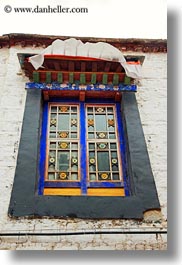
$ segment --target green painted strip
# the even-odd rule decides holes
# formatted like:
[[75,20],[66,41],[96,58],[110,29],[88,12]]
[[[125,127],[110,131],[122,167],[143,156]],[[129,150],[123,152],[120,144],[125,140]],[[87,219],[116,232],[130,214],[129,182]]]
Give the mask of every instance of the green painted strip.
[[34,71],[33,74],[33,81],[37,83],[39,83],[40,80],[39,73]]
[[63,81],[63,75],[60,71],[59,73],[58,71],[57,78],[58,83],[62,83]]
[[125,75],[124,82],[125,85],[130,85],[131,81],[131,78]]
[[118,74],[114,74],[113,77],[113,85],[118,85],[119,83],[119,75]]
[[102,82],[105,86],[108,82],[108,74],[103,74]]
[[51,83],[51,72],[46,72],[46,83]]
[[97,82],[96,77],[96,73],[92,73],[91,78],[91,84],[96,84],[96,80]]
[[81,73],[80,76],[80,83],[82,84],[86,84],[86,77],[84,73]]
[[73,84],[74,82],[74,73],[69,73],[69,83]]

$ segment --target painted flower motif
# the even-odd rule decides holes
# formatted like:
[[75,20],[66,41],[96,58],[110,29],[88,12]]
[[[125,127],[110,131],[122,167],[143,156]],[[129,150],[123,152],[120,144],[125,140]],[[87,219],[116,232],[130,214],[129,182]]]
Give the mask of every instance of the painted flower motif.
[[115,164],[113,165],[117,164],[118,160],[115,158],[114,158],[110,161],[112,161],[112,164]]
[[107,134],[102,132],[98,133],[97,132],[98,137],[102,139],[106,138]]
[[105,111],[105,109],[101,107],[97,108],[96,107],[96,112],[101,113]]
[[50,157],[49,160],[50,164],[54,164],[55,162],[55,158],[54,157]]
[[114,127],[114,119],[108,119],[108,124],[110,128],[110,126]]
[[78,159],[76,157],[72,157],[72,161],[71,159],[72,163],[72,164],[76,165],[78,163]]
[[104,180],[108,179],[109,175],[106,173],[102,173],[101,176],[102,179]]
[[59,173],[59,177],[61,180],[65,180],[67,178],[67,174],[65,172],[61,172]]
[[73,126],[77,126],[77,119],[71,119],[71,125]]
[[67,138],[68,136],[68,132],[58,132],[60,138]]
[[52,84],[46,84],[47,88],[51,89],[52,88]]
[[67,88],[67,84],[65,83],[63,83],[59,86],[62,88]]
[[91,163],[89,164],[95,164],[95,158],[90,158],[89,162]]
[[81,85],[79,86],[80,90],[86,90],[87,86],[85,85]]
[[107,146],[107,144],[105,143],[102,143],[98,144],[98,147],[101,149],[105,149]]
[[88,119],[88,126],[94,126],[94,120],[92,119]]
[[62,106],[59,108],[60,112],[67,112],[68,111],[68,107],[66,106]]
[[50,123],[52,127],[53,126],[56,126],[57,121],[55,120],[57,119],[51,119]]
[[68,148],[68,143],[64,142],[60,142],[59,145],[61,149],[65,149]]

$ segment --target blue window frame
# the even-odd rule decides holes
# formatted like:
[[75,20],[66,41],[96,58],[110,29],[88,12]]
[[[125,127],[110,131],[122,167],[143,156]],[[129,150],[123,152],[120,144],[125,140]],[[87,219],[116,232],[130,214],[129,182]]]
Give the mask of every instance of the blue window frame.
[[[38,191],[38,195],[48,195],[44,193],[44,189],[53,189],[76,188],[80,190],[79,195],[92,195],[94,190],[104,189],[108,191],[115,190],[122,191],[121,196],[129,196],[129,186],[127,179],[125,152],[125,143],[121,115],[121,104],[110,100],[89,100],[82,102],[71,99],[70,100],[56,99],[48,101],[45,101],[43,105],[43,115],[40,148],[40,160],[39,169],[40,175]],[[107,194],[107,191],[102,194]]]
[[[122,165],[125,196],[99,196],[95,195],[91,196],[62,196],[42,196],[44,189],[44,168],[46,157],[46,142],[48,114],[48,104],[52,102],[46,102],[43,100],[42,91],[38,89],[32,89],[27,91],[27,95],[19,150],[14,182],[8,213],[10,217],[35,217],[49,216],[53,217],[90,218],[94,219],[103,218],[122,218],[127,219],[131,218],[142,220],[144,211],[155,209],[160,209],[160,204],[158,198],[144,136],[141,123],[135,95],[133,92],[126,92],[122,94],[121,104],[105,100],[101,102],[99,99],[94,101],[86,99],[86,102],[77,102],[70,99],[69,103],[100,104],[116,104],[118,128],[120,129],[120,137],[119,144],[122,157]],[[53,101],[64,103],[66,101],[58,99]]]

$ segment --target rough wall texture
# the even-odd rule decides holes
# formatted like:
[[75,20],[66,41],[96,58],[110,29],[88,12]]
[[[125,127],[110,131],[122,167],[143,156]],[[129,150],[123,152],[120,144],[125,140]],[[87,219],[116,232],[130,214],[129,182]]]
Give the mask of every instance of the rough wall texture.
[[[28,81],[27,78],[22,75],[17,57],[18,52],[34,53],[38,52],[43,48],[24,47],[17,46],[9,48],[0,49],[0,129],[0,178],[1,182],[0,189],[0,249],[49,249],[102,250],[114,249],[119,250],[153,250],[151,249],[164,250],[167,248],[167,240],[165,232],[167,228],[167,169],[167,117],[167,81],[166,77],[167,57],[165,53],[136,53],[132,52],[131,54],[144,55],[145,59],[143,66],[143,79],[138,86],[137,99],[146,141],[162,210],[162,214],[161,218],[150,217],[150,213],[144,221],[126,220],[90,220],[68,219],[27,219],[23,218],[16,220],[10,219],[7,214],[14,176],[22,123],[26,94],[24,83]],[[48,236],[42,235],[46,233],[53,233],[56,235]],[[14,235],[17,234],[25,233],[23,235]],[[8,233],[13,235],[4,235]],[[31,235],[34,233],[38,235]]]

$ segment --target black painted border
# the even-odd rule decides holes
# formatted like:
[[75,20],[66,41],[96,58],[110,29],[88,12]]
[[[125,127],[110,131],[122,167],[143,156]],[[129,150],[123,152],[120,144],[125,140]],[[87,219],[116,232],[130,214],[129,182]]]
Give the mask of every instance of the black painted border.
[[33,89],[27,91],[27,96],[23,124],[20,143],[14,182],[8,214],[12,217],[40,217],[44,216],[55,217],[66,217],[89,218],[127,218],[142,219],[144,211],[151,209],[160,209],[160,206],[155,185],[148,154],[141,123],[135,95],[133,92],[124,92],[122,98],[122,115],[123,123],[127,145],[127,161],[128,173],[130,177],[130,182],[132,195],[127,197],[100,197],[95,196],[91,197],[83,196],[42,196],[37,194],[37,183],[39,172],[38,164],[39,158],[39,148],[41,127],[42,107],[42,96],[40,90]]

